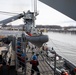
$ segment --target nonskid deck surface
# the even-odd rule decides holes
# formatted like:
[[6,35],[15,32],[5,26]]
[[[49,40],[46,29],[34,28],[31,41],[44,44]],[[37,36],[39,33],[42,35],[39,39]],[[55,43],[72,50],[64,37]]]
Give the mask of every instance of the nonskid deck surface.
[[[38,66],[40,73],[40,75],[54,75],[54,72],[50,67],[45,61],[42,57],[41,55],[38,56],[39,66]],[[28,52],[27,53],[28,61],[26,63],[26,75],[30,75],[31,73],[31,66],[30,62],[29,62],[32,56],[32,52],[30,51]],[[17,72],[18,72],[18,75],[23,75],[22,68],[19,68]],[[33,75],[36,75],[36,71],[35,74]]]
[[[45,61],[40,54],[38,57],[39,64],[38,69],[39,67],[40,73],[42,75],[54,75],[54,73],[52,69],[50,67]],[[30,72],[31,74],[31,66],[29,62],[27,62],[26,66],[27,64],[27,75],[29,75]],[[31,58],[32,55],[31,52],[28,52],[27,54],[28,58]]]

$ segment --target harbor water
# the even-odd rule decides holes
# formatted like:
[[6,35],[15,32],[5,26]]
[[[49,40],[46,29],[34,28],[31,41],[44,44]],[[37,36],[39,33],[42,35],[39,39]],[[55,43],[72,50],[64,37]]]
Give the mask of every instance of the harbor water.
[[44,33],[44,34],[48,35],[49,39],[49,41],[47,43],[48,47],[51,48],[53,47],[57,54],[58,54],[64,58],[69,61],[74,65],[76,66],[76,35],[72,34],[59,33],[53,32],[47,32],[49,33]]

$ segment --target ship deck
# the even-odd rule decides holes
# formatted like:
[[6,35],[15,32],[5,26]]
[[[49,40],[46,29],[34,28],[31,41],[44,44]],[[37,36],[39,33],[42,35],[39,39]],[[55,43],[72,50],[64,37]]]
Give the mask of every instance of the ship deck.
[[[47,75],[45,74],[50,75],[54,75],[54,72],[51,68],[46,62],[44,58],[39,54],[38,58],[39,64],[38,69],[39,67],[40,73],[40,75]],[[31,73],[31,65],[28,61],[26,65],[27,69],[27,75],[30,75],[29,72]],[[29,52],[27,54],[28,58],[31,58],[32,54],[33,53]]]
[[[40,53],[38,57],[39,64],[38,69],[39,67],[40,75],[47,75],[45,74],[49,75],[53,75],[54,73],[52,69],[50,67],[45,61],[45,60],[41,55]],[[31,73],[31,66],[30,62],[29,62],[31,58],[32,54],[32,51],[30,49],[27,53],[27,56],[29,61],[27,61],[26,64],[26,75],[30,75]],[[17,75],[16,74],[16,72],[15,67],[10,67],[10,73],[9,71],[10,75]],[[8,50],[7,47],[7,45],[4,45],[0,47],[0,52],[4,50]],[[23,72],[20,71],[22,71],[20,67],[17,72],[18,75],[24,75]],[[17,61],[17,60],[16,59],[16,61]],[[36,72],[35,73],[36,75]],[[13,74],[11,74],[11,73],[12,73]]]

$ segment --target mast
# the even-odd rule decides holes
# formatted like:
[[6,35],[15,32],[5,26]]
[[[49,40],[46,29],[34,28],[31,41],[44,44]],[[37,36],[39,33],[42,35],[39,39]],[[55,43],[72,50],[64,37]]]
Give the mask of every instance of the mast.
[[37,14],[37,0],[34,0],[34,28],[35,26],[35,22]]

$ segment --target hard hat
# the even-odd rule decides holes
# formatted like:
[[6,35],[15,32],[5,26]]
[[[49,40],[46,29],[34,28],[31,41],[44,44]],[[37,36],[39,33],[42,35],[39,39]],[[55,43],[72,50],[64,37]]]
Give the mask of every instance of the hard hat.
[[17,52],[20,52],[21,50],[22,49],[17,49]]
[[20,47],[21,43],[20,41],[19,41],[17,41],[17,45],[19,45]]
[[24,57],[27,55],[24,53],[23,52],[21,56]]
[[37,56],[35,54],[33,57],[33,60],[37,60]]
[[61,72],[65,72],[65,69],[61,69]]

